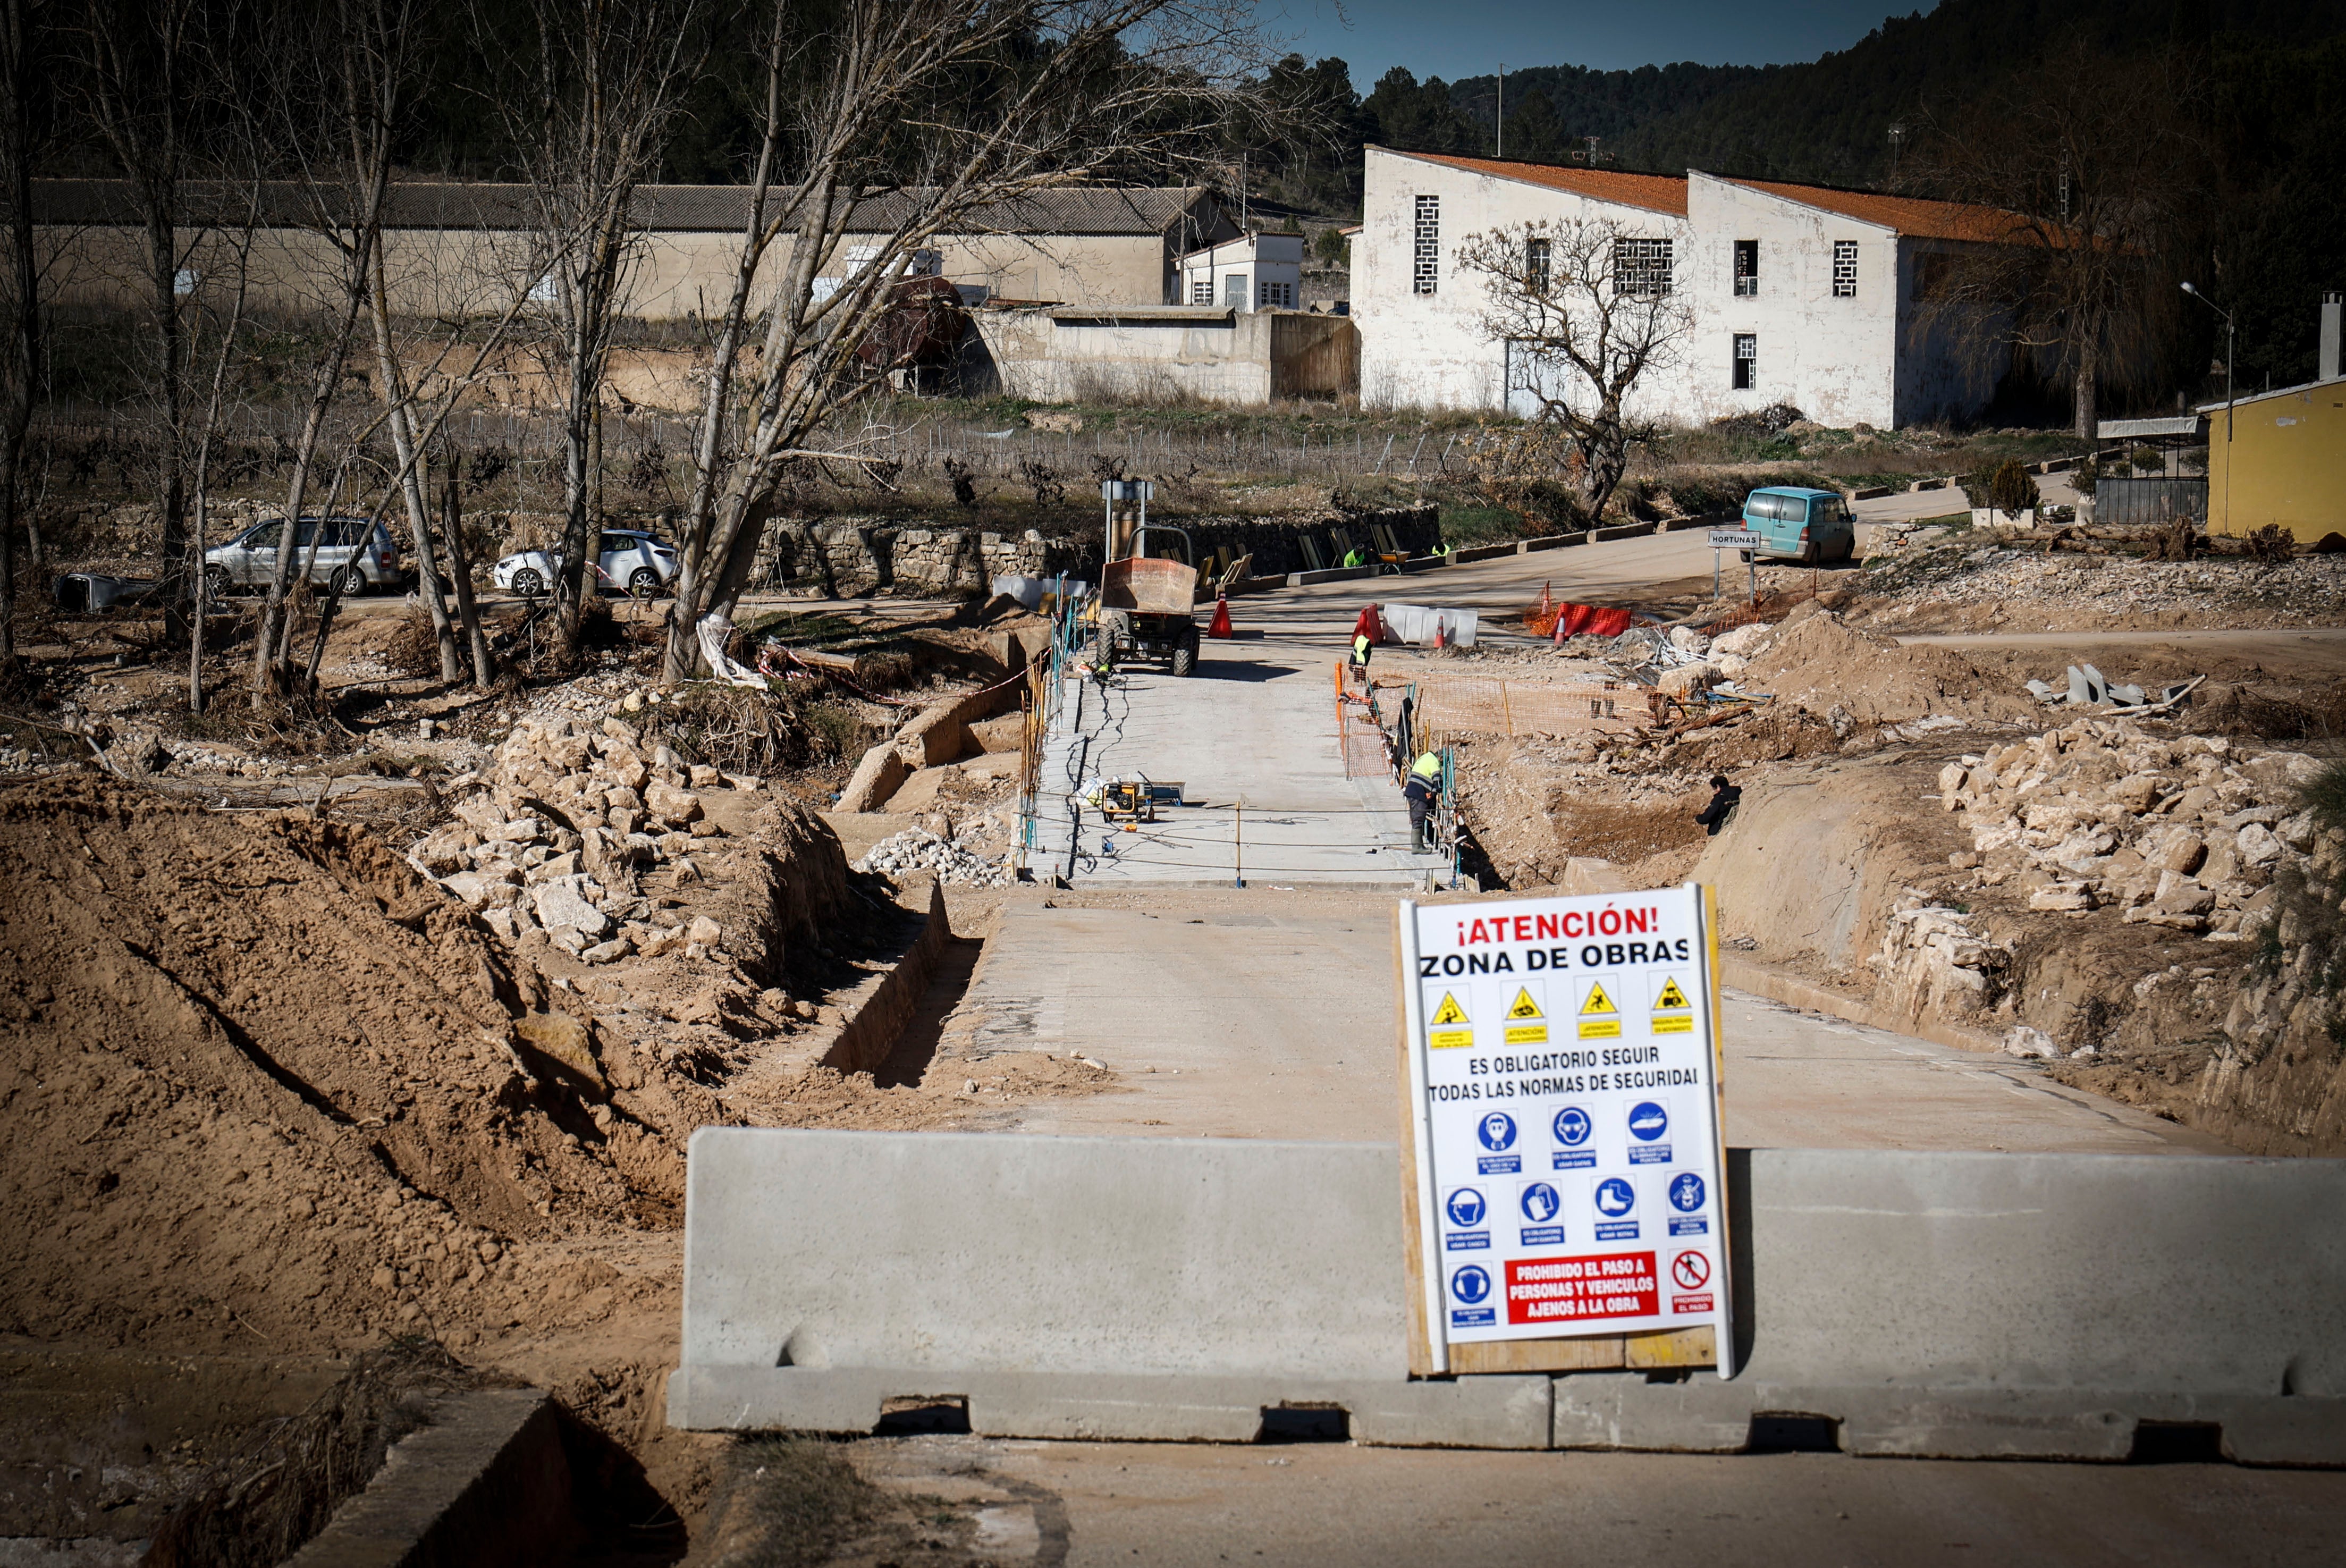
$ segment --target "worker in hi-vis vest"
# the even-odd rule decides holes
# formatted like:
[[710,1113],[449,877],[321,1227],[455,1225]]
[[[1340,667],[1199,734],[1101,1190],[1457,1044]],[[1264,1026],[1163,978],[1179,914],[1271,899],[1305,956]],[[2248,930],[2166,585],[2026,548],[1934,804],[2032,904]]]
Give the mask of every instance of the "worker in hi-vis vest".
[[1413,852],[1425,852],[1432,848],[1428,817],[1442,789],[1442,764],[1436,753],[1429,751],[1420,756],[1412,769],[1404,789],[1413,831]]

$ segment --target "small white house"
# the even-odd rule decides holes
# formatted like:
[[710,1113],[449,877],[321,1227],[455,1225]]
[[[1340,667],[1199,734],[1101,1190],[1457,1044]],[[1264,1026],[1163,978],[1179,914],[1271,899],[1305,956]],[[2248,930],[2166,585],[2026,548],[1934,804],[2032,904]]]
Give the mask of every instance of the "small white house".
[[2013,229],[2010,215],[1959,204],[1692,173],[1683,178],[1394,151],[1367,148],[1362,232],[1353,242],[1352,311],[1362,331],[1362,398],[1369,405],[1506,409],[1526,413],[1536,405],[1526,391],[1559,373],[1484,331],[1484,281],[1456,265],[1466,238],[1533,221],[1602,220],[1616,223],[1652,286],[1686,299],[1689,326],[1668,359],[1640,380],[1631,415],[1689,424],[1787,402],[1826,425],[1892,427],[1975,413],[1994,393],[1994,375],[1957,354],[1925,307],[1934,255],[1998,241]]
[[1300,234],[1250,232],[1183,256],[1179,261],[1181,305],[1209,305],[1244,311],[1298,308],[1304,240]]

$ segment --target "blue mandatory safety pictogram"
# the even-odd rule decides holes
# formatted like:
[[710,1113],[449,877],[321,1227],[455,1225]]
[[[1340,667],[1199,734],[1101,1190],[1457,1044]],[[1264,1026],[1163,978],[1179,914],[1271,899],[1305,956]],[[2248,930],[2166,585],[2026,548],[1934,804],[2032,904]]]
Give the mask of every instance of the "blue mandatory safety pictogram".
[[1668,1132],[1668,1119],[1666,1108],[1657,1102],[1642,1102],[1632,1108],[1628,1115],[1628,1128],[1633,1136],[1643,1142],[1653,1142]]
[[1520,1199],[1522,1211],[1525,1217],[1536,1223],[1544,1224],[1554,1217],[1561,1207],[1561,1201],[1555,1188],[1545,1182],[1535,1182],[1525,1187]]
[[1587,1141],[1594,1130],[1593,1117],[1578,1106],[1569,1106],[1558,1112],[1554,1121],[1553,1129],[1557,1142],[1567,1147],[1576,1147]]
[[1627,1215],[1634,1208],[1636,1198],[1635,1190],[1629,1182],[1618,1177],[1609,1177],[1598,1184],[1595,1195],[1596,1207],[1605,1215],[1617,1218]]
[[1482,1301],[1488,1296],[1491,1287],[1491,1279],[1488,1272],[1479,1266],[1469,1265],[1454,1271],[1451,1279],[1452,1291],[1459,1300],[1472,1305]]
[[1668,1186],[1668,1198],[1673,1207],[1681,1212],[1691,1213],[1702,1207],[1707,1196],[1706,1185],[1699,1176],[1691,1172],[1685,1172],[1674,1176]]
[[1516,1138],[1516,1127],[1512,1118],[1503,1113],[1494,1112],[1483,1117],[1477,1128],[1480,1140],[1486,1148],[1495,1152],[1508,1149]]
[[1454,1191],[1447,1201],[1446,1211],[1454,1225],[1463,1227],[1474,1227],[1481,1223],[1486,1212],[1485,1199],[1478,1190],[1469,1187],[1463,1187]]

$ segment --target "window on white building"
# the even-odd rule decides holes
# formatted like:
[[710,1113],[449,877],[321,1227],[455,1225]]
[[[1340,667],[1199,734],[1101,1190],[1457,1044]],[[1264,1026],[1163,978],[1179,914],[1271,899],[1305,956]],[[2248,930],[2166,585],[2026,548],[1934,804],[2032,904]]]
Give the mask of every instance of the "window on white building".
[[1525,270],[1527,286],[1535,293],[1545,294],[1549,288],[1552,251],[1552,240],[1546,237],[1532,237],[1526,240]]
[[1414,198],[1414,236],[1413,283],[1413,293],[1428,296],[1435,294],[1437,290],[1440,234],[1440,197],[1432,195],[1419,195]]
[[1756,386],[1756,334],[1734,334],[1732,341],[1732,368],[1731,387],[1736,390],[1750,390]]
[[1202,274],[1193,278],[1191,284],[1190,303],[1198,306],[1210,306],[1213,302],[1213,281],[1210,274]]
[[1294,285],[1283,282],[1263,281],[1257,286],[1257,309],[1281,309],[1293,307]]
[[1836,240],[1833,245],[1832,277],[1832,293],[1835,298],[1854,298],[1857,290],[1857,242],[1853,240]]
[[1759,241],[1753,240],[1735,240],[1733,254],[1734,295],[1744,297],[1756,296],[1758,290]]
[[1672,287],[1672,240],[1668,239],[1624,238],[1615,240],[1613,259],[1615,289],[1617,295],[1646,299],[1668,297]]
[[1232,273],[1224,275],[1221,304],[1227,308],[1244,310],[1248,305],[1250,274]]

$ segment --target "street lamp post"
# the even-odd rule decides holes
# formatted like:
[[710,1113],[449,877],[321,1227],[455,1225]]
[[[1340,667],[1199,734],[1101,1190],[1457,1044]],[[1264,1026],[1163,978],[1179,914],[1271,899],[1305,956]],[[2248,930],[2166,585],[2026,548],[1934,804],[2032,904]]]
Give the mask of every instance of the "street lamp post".
[[2206,304],[2224,320],[2227,329],[2226,376],[2227,380],[2227,420],[2226,441],[2228,451],[2225,464],[2224,505],[2227,531],[2232,526],[2229,504],[2229,491],[2233,463],[2228,449],[2233,441],[2234,413],[2234,366],[2235,324],[2232,313],[2214,305],[2188,280],[2181,285],[2184,291]]
[[2224,320],[2227,329],[2226,374],[2227,378],[2227,443],[2232,441],[2232,409],[2234,398],[2234,366],[2235,324],[2233,315],[2215,305],[2189,281],[2184,281],[2181,286],[2183,291],[2204,303]]

